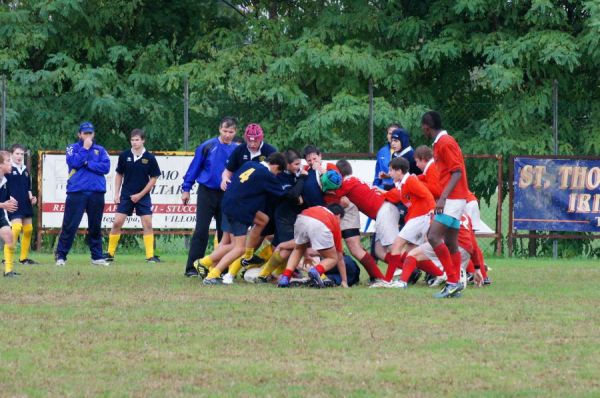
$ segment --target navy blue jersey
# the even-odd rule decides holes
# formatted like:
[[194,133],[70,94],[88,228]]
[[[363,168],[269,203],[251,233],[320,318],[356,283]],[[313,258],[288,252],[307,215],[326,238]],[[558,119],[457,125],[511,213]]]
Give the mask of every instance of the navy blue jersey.
[[236,172],[245,162],[249,161],[253,161],[262,162],[267,160],[268,156],[275,152],[276,152],[276,148],[270,145],[265,142],[264,141],[261,145],[259,154],[253,157],[249,151],[246,145],[240,145],[235,148],[227,160],[226,165],[227,170],[232,172]]
[[10,195],[16,199],[18,203],[18,207],[17,214],[33,215],[33,211],[29,195],[31,188],[31,177],[26,167],[16,167],[13,163],[11,173],[5,175],[7,182],[7,187]]
[[[285,218],[289,220],[295,220],[296,217],[302,209],[298,202],[297,196],[288,197],[289,196],[278,201],[275,214],[279,218]],[[306,181],[306,176],[302,175],[299,177],[287,171],[278,174],[277,177],[285,189],[289,189],[293,188],[298,190],[300,194]]]
[[159,177],[161,173],[156,159],[154,155],[147,151],[144,152],[141,157],[136,160],[130,148],[122,152],[119,156],[116,172],[123,176],[123,184],[121,190],[121,196],[129,197],[142,191],[149,181],[151,177]]
[[0,182],[0,202],[4,202],[8,200],[9,200],[10,196],[9,192],[6,178],[3,178]]
[[316,206],[326,206],[323,197],[323,193],[319,184],[317,180],[318,176],[317,172],[311,168],[308,171],[308,176],[304,184],[302,193],[302,197],[304,201],[304,205],[306,208]]
[[251,225],[255,215],[259,211],[265,211],[267,196],[272,195],[279,197],[287,195],[288,191],[277,177],[270,172],[268,168],[261,164],[256,162],[245,162],[232,177],[229,185],[223,197],[222,206],[224,214],[244,224]]

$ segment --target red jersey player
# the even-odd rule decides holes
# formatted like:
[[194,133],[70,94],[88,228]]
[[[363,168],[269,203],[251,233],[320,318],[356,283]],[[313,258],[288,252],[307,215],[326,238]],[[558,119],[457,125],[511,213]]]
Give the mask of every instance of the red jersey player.
[[289,287],[292,274],[305,254],[309,244],[314,250],[318,251],[321,262],[309,270],[308,275],[320,288],[325,286],[320,276],[337,265],[342,281],[342,287],[348,287],[346,271],[343,255],[342,239],[340,228],[340,219],[344,214],[343,208],[337,204],[332,204],[327,208],[320,206],[313,206],[301,212],[294,225],[294,236],[295,246],[288,261],[287,266],[278,283],[278,287]]
[[414,156],[417,167],[421,169],[422,173],[418,177],[421,182],[430,190],[436,200],[441,196],[442,191],[442,187],[440,186],[439,173],[434,161],[432,149],[424,145],[418,147],[415,151]]
[[[408,173],[409,163],[405,158],[394,158],[389,165],[389,172],[395,183],[395,188],[383,194],[387,201],[394,203],[402,202],[406,207],[405,224],[396,237],[387,257],[388,267],[384,281],[371,286],[374,287],[393,287],[406,288],[406,281],[390,284],[395,271],[401,264],[407,252],[425,242],[435,204],[434,198],[425,185],[421,183],[417,177]],[[410,274],[403,273],[407,281]]]
[[469,191],[462,152],[455,139],[442,129],[441,116],[436,111],[431,111],[424,114],[421,121],[422,130],[425,137],[433,140],[434,159],[440,175],[440,184],[443,188],[442,193],[436,203],[435,212],[436,214],[429,230],[428,239],[446,272],[448,280],[443,290],[433,296],[436,298],[444,298],[459,297],[459,293],[464,287],[459,281],[460,275],[461,255],[458,249],[458,235],[460,224],[460,219],[465,209],[467,196]]

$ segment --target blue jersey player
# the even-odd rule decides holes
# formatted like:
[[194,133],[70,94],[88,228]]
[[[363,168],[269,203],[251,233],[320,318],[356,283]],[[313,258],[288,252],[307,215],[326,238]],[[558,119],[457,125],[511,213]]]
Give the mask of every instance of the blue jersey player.
[[90,248],[92,265],[106,265],[110,264],[103,258],[102,246],[101,224],[105,203],[106,181],[105,176],[110,170],[110,161],[107,151],[94,141],[95,135],[94,126],[89,122],[85,122],[80,125],[78,135],[79,141],[68,146],[66,150],[66,160],[68,167],[67,191],[63,221],[55,255],[57,266],[64,266],[78,228],[85,212],[88,218],[88,229],[87,240]]
[[226,221],[225,229],[233,235],[234,244],[232,249],[224,255],[210,271],[204,281],[206,285],[218,284],[222,283],[221,274],[233,261],[244,253],[245,247],[254,247],[259,239],[262,230],[253,228],[246,241],[248,230],[255,222],[257,218],[268,218],[263,211],[266,205],[267,195],[273,195],[277,197],[290,196],[298,196],[300,192],[284,188],[276,175],[286,169],[287,164],[284,155],[276,152],[270,155],[267,160],[268,168],[257,162],[246,162],[233,175],[223,198],[223,211]]
[[150,193],[161,173],[155,156],[145,149],[145,132],[140,129],[133,129],[130,134],[131,149],[124,151],[119,155],[115,179],[115,193],[114,202],[118,205],[109,238],[108,252],[106,256],[106,260],[113,261],[121,234],[121,229],[127,217],[132,215],[134,210],[141,220],[143,231],[143,239],[146,255],[146,261],[152,263],[160,262],[159,258],[154,253],[154,240],[152,224],[152,206]]
[[18,261],[22,264],[27,265],[37,264],[36,262],[28,258],[33,232],[32,218],[33,214],[33,207],[37,202],[37,198],[31,193],[31,176],[24,163],[25,147],[19,144],[14,144],[11,148],[11,156],[12,164],[11,172],[6,175],[8,190],[18,203],[18,207],[17,211],[7,213],[11,224],[15,246],[22,232],[20,256]]

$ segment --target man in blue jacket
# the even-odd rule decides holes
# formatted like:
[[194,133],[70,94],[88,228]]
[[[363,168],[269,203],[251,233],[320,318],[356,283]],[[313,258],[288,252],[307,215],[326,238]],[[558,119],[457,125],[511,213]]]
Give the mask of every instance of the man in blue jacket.
[[196,223],[193,235],[190,241],[190,247],[184,276],[193,277],[198,275],[193,263],[204,256],[208,242],[210,222],[215,217],[217,232],[220,240],[222,234],[221,225],[221,217],[222,213],[221,204],[224,193],[221,189],[221,178],[227,161],[238,144],[234,142],[237,129],[237,121],[232,117],[224,117],[221,121],[219,128],[219,136],[209,139],[196,148],[194,157],[184,177],[182,188],[182,203],[187,204],[190,199],[190,192],[196,183],[198,183],[197,194]]
[[106,183],[105,175],[110,171],[110,161],[107,151],[101,146],[94,142],[95,133],[93,123],[85,122],[80,125],[78,135],[79,141],[67,147],[66,152],[66,160],[68,167],[67,194],[63,222],[55,255],[57,266],[64,266],[78,228],[85,212],[88,218],[88,229],[87,240],[90,248],[92,265],[106,265],[110,264],[103,258],[102,246],[101,224],[105,201]]
[[389,168],[389,163],[391,159],[393,151],[390,146],[392,133],[393,131],[403,127],[398,123],[393,123],[388,126],[386,133],[386,137],[387,141],[385,145],[379,149],[377,153],[375,173],[374,180],[372,185],[387,190],[392,188],[394,184],[392,179],[388,176]]

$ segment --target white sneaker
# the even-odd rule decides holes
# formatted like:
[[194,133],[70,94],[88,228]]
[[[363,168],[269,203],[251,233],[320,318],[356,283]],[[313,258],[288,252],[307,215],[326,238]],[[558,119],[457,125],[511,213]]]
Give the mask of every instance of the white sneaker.
[[435,278],[429,286],[430,287],[437,287],[446,282],[447,280],[447,278],[446,273],[444,273],[440,276],[435,277]]
[[369,288],[385,288],[389,287],[390,283],[383,280],[377,280],[370,285]]
[[407,289],[408,287],[407,283],[399,280],[400,281],[394,281],[388,284],[386,287],[391,288],[403,289]]
[[402,274],[402,269],[398,268],[399,269],[396,269],[393,275],[393,277],[400,277]]
[[59,266],[65,266],[66,264],[66,260],[62,259],[56,259],[56,264],[54,265]]
[[222,280],[223,284],[230,285],[232,285],[234,282],[234,277],[232,274],[228,273],[222,277]]
[[108,262],[103,258],[99,259],[93,260],[91,262],[92,265],[101,266],[108,266],[111,264]]

